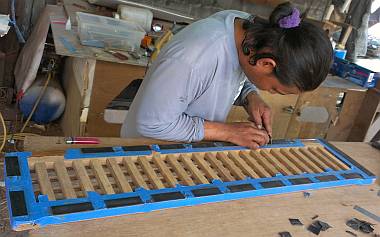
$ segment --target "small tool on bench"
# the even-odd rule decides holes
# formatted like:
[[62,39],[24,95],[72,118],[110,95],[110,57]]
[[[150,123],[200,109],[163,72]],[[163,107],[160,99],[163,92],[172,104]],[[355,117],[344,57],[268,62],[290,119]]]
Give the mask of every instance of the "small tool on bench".
[[106,52],[121,60],[128,60],[128,57],[125,55],[119,52],[112,50],[103,50]]

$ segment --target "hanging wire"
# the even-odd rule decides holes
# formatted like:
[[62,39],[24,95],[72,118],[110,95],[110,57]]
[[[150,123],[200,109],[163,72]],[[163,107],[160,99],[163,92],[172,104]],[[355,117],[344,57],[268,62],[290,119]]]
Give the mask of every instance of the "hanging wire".
[[24,37],[19,28],[16,22],[15,11],[15,4],[16,0],[11,0],[11,18],[10,23],[14,26],[17,37],[19,42],[21,43],[25,43],[25,41]]

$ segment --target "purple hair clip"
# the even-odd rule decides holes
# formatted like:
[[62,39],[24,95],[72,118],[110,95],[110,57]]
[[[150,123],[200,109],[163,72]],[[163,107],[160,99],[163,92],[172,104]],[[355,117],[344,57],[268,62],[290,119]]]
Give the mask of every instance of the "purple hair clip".
[[300,13],[298,9],[297,8],[293,8],[292,14],[288,16],[281,18],[278,22],[280,28],[293,28],[299,26],[300,22],[301,22]]

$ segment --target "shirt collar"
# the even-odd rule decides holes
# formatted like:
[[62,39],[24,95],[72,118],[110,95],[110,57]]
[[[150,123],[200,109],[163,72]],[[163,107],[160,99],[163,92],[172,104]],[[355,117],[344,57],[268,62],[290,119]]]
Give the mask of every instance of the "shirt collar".
[[228,34],[227,35],[227,45],[230,58],[231,62],[233,65],[233,69],[236,70],[241,69],[238,56],[238,52],[236,47],[235,38],[235,27],[234,23],[236,18],[248,19],[249,15],[248,13],[235,11],[234,12],[226,17],[226,21],[225,21]]

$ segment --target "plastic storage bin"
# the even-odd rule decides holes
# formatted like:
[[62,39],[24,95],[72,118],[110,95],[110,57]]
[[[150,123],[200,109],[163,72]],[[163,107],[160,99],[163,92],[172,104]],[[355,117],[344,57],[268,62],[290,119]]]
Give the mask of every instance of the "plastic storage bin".
[[140,46],[142,40],[146,33],[144,29],[140,26],[132,22],[106,17],[90,14],[79,12],[77,12],[78,28],[78,32],[80,40],[82,45],[104,48],[116,49],[128,51],[133,51],[137,50]]
[[335,57],[334,62],[332,66],[332,73],[340,77],[348,80],[363,87],[368,88],[374,88],[380,79],[380,73],[372,71],[366,68],[360,66],[347,60]]

